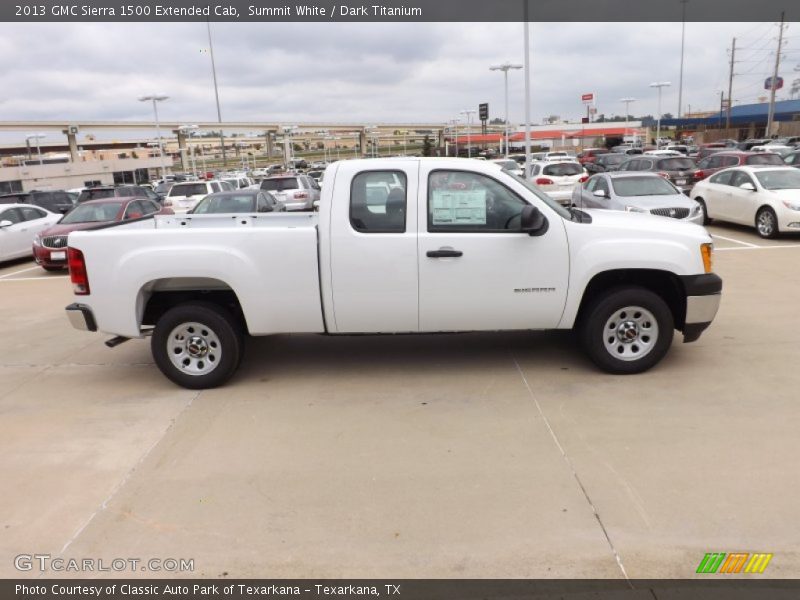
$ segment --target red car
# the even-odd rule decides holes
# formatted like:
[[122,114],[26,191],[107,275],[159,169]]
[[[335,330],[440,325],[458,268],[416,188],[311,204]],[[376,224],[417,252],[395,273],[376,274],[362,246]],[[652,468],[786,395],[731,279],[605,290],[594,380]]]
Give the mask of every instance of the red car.
[[604,148],[588,148],[583,151],[577,155],[578,162],[582,165],[588,163],[594,163],[599,155],[611,153],[608,149]]
[[697,182],[708,177],[712,174],[721,169],[743,165],[752,166],[756,165],[785,166],[783,159],[776,153],[743,151],[731,150],[718,152],[705,157],[697,165],[697,170],[694,174],[694,182]]
[[36,262],[46,270],[51,271],[61,270],[67,266],[66,257],[67,239],[69,232],[125,220],[140,218],[152,214],[173,214],[172,209],[164,208],[147,198],[125,197],[113,197],[80,203],[68,213],[55,225],[42,231],[34,238],[33,251]]

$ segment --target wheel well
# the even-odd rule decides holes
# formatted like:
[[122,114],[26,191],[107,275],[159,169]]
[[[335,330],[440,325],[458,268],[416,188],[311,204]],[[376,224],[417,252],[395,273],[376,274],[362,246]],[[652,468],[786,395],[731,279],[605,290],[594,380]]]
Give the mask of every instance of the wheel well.
[[247,332],[247,324],[238,298],[234,291],[229,289],[159,290],[150,292],[143,309],[142,326],[153,326],[164,313],[175,306],[190,301],[203,301],[219,305],[227,309],[241,325],[243,331]]
[[672,313],[676,329],[680,330],[684,327],[686,314],[686,296],[683,284],[675,274],[666,271],[643,269],[622,269],[603,272],[594,276],[585,289],[578,312],[578,320],[583,315],[585,310],[596,298],[609,289],[622,286],[639,286],[654,292],[666,302]]

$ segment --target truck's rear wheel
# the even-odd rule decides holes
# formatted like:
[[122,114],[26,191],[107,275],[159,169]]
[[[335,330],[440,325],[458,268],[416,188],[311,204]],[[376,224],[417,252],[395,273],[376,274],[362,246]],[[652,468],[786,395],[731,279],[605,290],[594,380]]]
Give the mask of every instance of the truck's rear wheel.
[[235,372],[239,364],[242,351],[242,334],[237,322],[226,309],[216,304],[204,302],[188,302],[174,307],[163,314],[156,324],[152,337],[151,348],[155,362],[164,375],[179,385],[191,389],[202,389],[216,387],[226,382]]
[[624,374],[640,373],[647,370],[659,362],[670,347],[674,333],[674,321],[670,309],[662,298],[649,290],[639,287],[624,287],[611,290],[597,298],[587,307],[582,319],[579,332],[582,343],[590,358],[601,368],[609,373]]

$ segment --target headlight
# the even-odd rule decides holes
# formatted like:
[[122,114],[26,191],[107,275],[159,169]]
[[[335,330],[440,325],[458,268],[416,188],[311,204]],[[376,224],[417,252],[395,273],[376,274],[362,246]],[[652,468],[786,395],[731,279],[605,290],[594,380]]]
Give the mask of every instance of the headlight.
[[701,205],[696,203],[691,212],[691,216],[696,216],[702,213]]
[[781,201],[785,206],[791,210],[798,211],[800,211],[800,202],[785,201]]
[[644,213],[649,212],[639,207],[634,206],[630,205],[626,205],[625,207],[625,211],[629,212]]
[[41,237],[38,233],[34,238],[33,241],[33,245],[39,247],[41,246]]

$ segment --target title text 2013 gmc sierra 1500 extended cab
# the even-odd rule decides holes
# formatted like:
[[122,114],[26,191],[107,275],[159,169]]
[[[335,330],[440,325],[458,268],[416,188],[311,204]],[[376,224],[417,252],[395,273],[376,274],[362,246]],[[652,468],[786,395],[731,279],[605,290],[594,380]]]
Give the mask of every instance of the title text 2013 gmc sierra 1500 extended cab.
[[242,337],[287,333],[370,334],[510,330],[576,329],[587,353],[600,368],[612,373],[638,373],[658,363],[670,346],[676,328],[687,342],[695,340],[716,316],[723,282],[712,271],[712,240],[703,227],[663,217],[612,211],[565,209],[529,183],[487,162],[444,158],[391,158],[342,161],[327,167],[318,213],[157,216],[69,234],[68,263],[77,301],[66,308],[74,327],[117,335],[108,345],[150,334],[154,360],[165,375],[181,386],[197,389],[221,385],[233,375],[242,357]]

